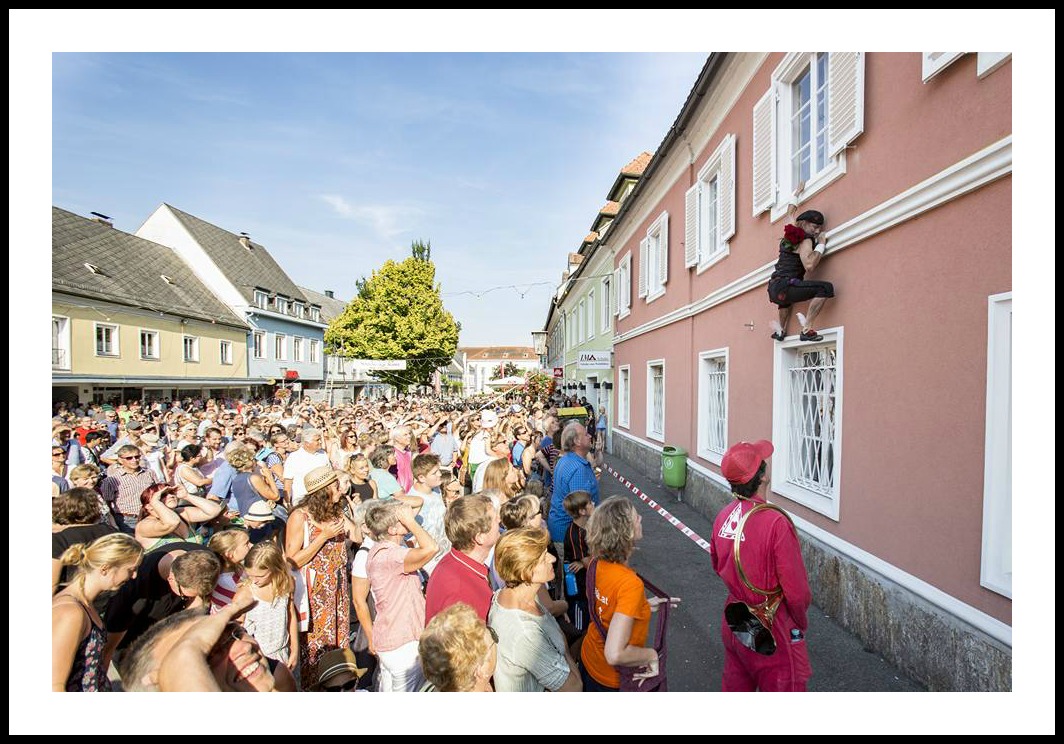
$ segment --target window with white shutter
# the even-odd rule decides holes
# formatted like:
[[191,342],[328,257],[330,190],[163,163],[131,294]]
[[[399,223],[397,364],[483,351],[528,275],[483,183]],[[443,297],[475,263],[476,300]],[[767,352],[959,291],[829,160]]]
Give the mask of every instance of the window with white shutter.
[[[771,89],[755,104],[753,120],[753,199],[755,216],[770,208],[772,220],[783,216],[791,204],[808,198],[845,173],[845,150],[864,130],[864,53],[820,53],[789,53],[773,73]],[[800,185],[801,194],[794,194]]]
[[1011,292],[989,296],[987,363],[984,485],[980,582],[982,586],[1007,597],[1012,598],[1012,543],[1013,519],[1011,455],[1012,407],[1012,296]]
[[1012,55],[1007,52],[977,52],[977,77],[982,78],[999,68]]
[[699,273],[729,255],[728,239],[735,234],[735,135],[727,135],[699,172],[695,185],[687,192],[685,200],[686,221],[685,228],[685,267],[697,266]]
[[925,83],[944,69],[962,56],[965,52],[924,52],[922,64],[922,78]]
[[651,225],[648,229],[646,238],[641,243],[640,290],[641,296],[646,298],[646,302],[651,302],[665,293],[665,287],[668,277],[668,212],[663,212]]
[[631,307],[632,261],[632,255],[629,251],[621,260],[617,269],[617,278],[615,292],[617,296],[618,310],[618,320],[622,319],[630,313]]

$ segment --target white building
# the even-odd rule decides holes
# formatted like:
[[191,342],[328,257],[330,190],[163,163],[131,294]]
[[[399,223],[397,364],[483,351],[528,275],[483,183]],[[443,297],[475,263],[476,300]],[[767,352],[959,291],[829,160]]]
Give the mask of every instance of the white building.
[[491,347],[459,347],[458,356],[462,359],[464,368],[463,383],[464,387],[463,394],[468,396],[491,391],[487,384],[491,380],[507,376],[498,372],[511,362],[517,369],[520,376],[527,370],[540,370],[539,357],[532,346],[493,346]]

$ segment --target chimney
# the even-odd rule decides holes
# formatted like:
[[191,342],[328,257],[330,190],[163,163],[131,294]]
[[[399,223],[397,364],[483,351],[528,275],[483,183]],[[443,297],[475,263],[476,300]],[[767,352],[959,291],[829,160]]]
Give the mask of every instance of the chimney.
[[250,238],[246,232],[241,232],[240,234],[239,241],[243,247],[250,251],[253,247]]
[[329,298],[334,298],[334,291],[332,290],[324,290],[324,295]]
[[110,217],[97,212],[90,212],[91,215],[93,215],[92,219],[96,222],[105,225],[109,227],[114,227]]

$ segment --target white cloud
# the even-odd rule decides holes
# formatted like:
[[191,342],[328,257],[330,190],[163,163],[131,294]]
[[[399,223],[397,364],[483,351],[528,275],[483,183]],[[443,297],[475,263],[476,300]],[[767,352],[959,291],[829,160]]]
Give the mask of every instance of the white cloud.
[[368,227],[379,237],[389,239],[402,234],[412,232],[415,224],[425,213],[420,207],[405,205],[386,205],[352,204],[341,196],[330,194],[323,194],[319,197],[332,208],[337,215]]

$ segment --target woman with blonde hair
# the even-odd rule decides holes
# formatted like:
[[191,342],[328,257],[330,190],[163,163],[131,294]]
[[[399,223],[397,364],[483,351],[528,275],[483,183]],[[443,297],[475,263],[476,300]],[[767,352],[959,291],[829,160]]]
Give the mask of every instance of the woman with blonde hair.
[[241,529],[228,529],[217,532],[211,536],[207,546],[219,557],[222,568],[211,596],[211,614],[216,612],[232,602],[236,592],[238,583],[242,580],[244,573],[243,562],[252,547],[248,533]]
[[504,504],[515,496],[520,490],[519,472],[509,462],[505,457],[491,460],[480,466],[484,469],[483,481],[479,490],[485,491],[492,490],[498,490],[502,495],[502,504]]
[[268,542],[254,545],[247,554],[244,563],[245,571],[233,601],[242,604],[255,599],[255,604],[243,615],[242,622],[245,628],[258,642],[265,656],[285,664],[295,677],[299,667],[299,637],[298,614],[295,602],[295,579],[282,551],[275,543]]
[[97,500],[101,510],[100,522],[117,528],[117,524],[105,500],[97,487],[102,475],[99,467],[91,463],[82,463],[71,469],[67,476],[72,488],[86,488],[94,491],[97,495]]
[[73,582],[52,599],[52,691],[107,691],[111,689],[106,667],[102,662],[107,636],[104,624],[93,604],[100,594],[117,589],[134,576],[143,556],[143,547],[132,537],[123,533],[114,533],[101,537],[89,544],[75,544],[66,550],[60,560],[62,564],[76,566],[78,570]]
[[606,631],[605,638],[594,621],[589,624],[581,650],[581,672],[585,691],[619,691],[620,676],[616,666],[638,667],[637,677],[652,677],[658,673],[659,661],[657,650],[646,646],[651,614],[658,602],[657,597],[653,607],[646,597],[644,584],[636,572],[628,566],[628,561],[642,535],[641,517],[632,503],[622,496],[613,496],[602,501],[592,513],[587,524],[587,543],[594,560],[594,584],[587,593],[595,598],[588,611],[596,615]]
[[422,632],[418,644],[418,655],[427,683],[423,690],[446,692],[493,692],[490,680],[496,669],[497,655],[497,640],[492,629],[486,625],[469,605],[459,602],[444,609],[435,615]]
[[245,516],[251,505],[261,500],[276,503],[281,499],[273,475],[264,462],[258,461],[255,457],[255,451],[245,445],[227,452],[225,459],[236,471],[232,484],[232,493],[241,517]]
[[499,637],[498,662],[494,677],[496,691],[580,691],[582,687],[577,664],[570,654],[565,636],[555,619],[539,599],[539,593],[554,576],[554,558],[548,550],[550,536],[544,529],[535,527],[523,527],[506,531],[499,540],[495,550],[495,569],[505,586],[494,594],[487,621]]

